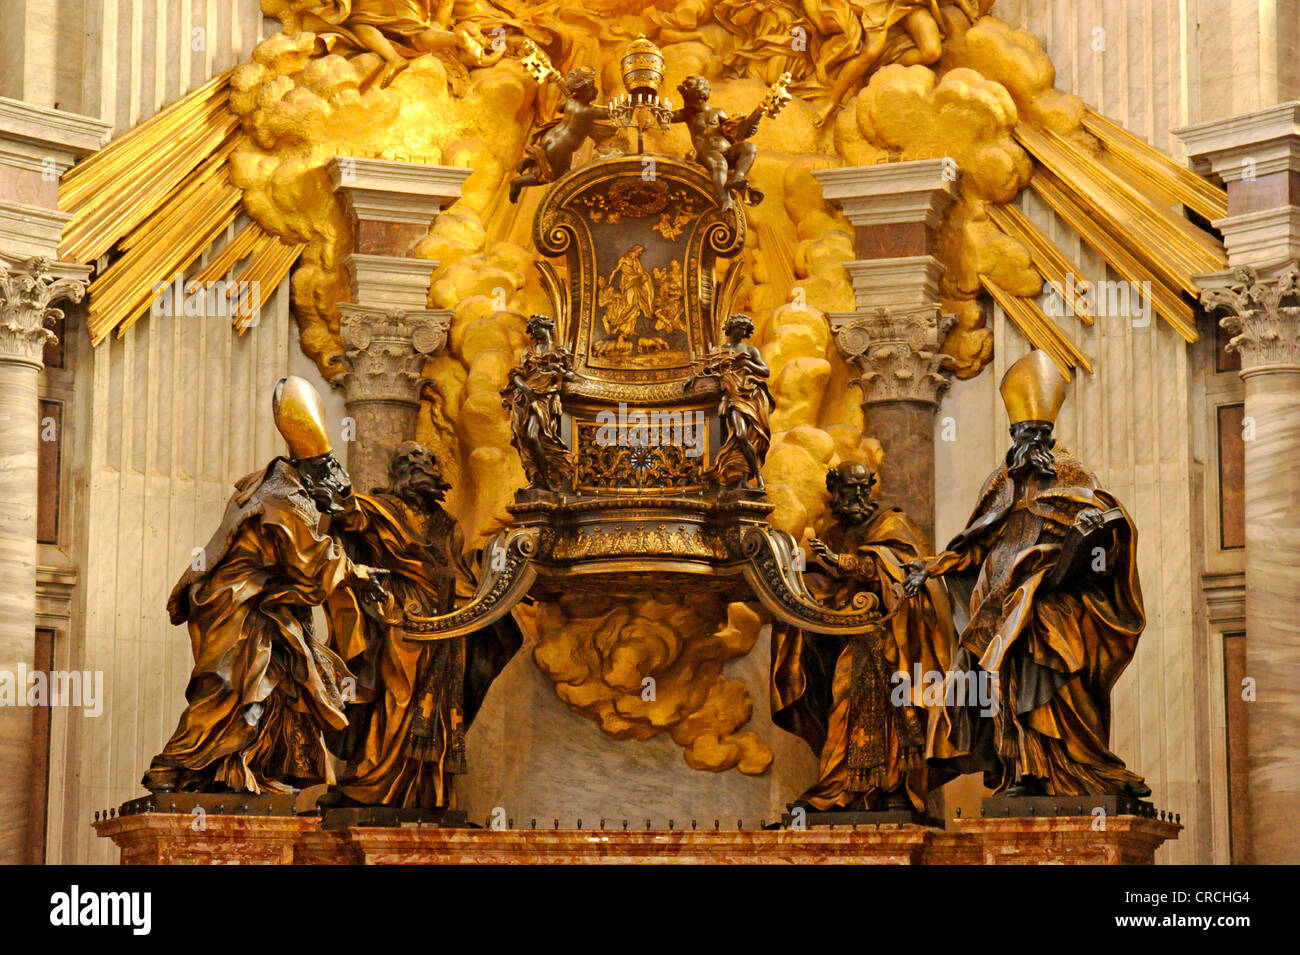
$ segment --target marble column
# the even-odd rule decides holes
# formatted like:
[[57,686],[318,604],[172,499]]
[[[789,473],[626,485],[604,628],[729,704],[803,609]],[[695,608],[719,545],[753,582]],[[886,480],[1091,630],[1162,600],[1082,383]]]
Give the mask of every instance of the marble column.
[[934,416],[949,385],[948,360],[939,350],[955,319],[940,312],[939,284],[944,268],[934,255],[935,231],[954,198],[960,170],[950,158],[814,171],[826,200],[838,205],[855,228],[855,259],[845,263],[855,289],[855,311],[828,315],[839,352],[862,372],[855,382],[863,391],[866,434],[879,440],[885,452],[878,493],[884,505],[902,507],[934,541]]
[[1300,862],[1300,839],[1292,820],[1300,799],[1300,622],[1295,609],[1300,600],[1300,263],[1259,270],[1246,265],[1216,278],[1201,277],[1202,301],[1208,308],[1225,313],[1221,324],[1234,335],[1228,347],[1240,354],[1245,390],[1243,426],[1249,429],[1245,443],[1246,637],[1246,676],[1254,682],[1254,699],[1246,704],[1249,848],[1246,858],[1254,864],[1295,864]]
[[934,416],[951,379],[942,372],[944,361],[938,350],[955,319],[941,314],[937,306],[887,308],[882,306],[865,315],[841,319],[832,326],[839,352],[858,367],[861,375],[852,382],[864,392],[865,432],[879,440],[886,453],[880,475],[882,500],[887,504],[901,507],[916,521],[932,542],[934,535]]
[[1248,860],[1259,865],[1300,863],[1300,832],[1292,822],[1300,797],[1300,622],[1295,609],[1300,600],[1300,131],[1300,103],[1286,103],[1263,111],[1178,131],[1197,170],[1219,177],[1227,186],[1230,215],[1213,223],[1223,233],[1231,269],[1197,278],[1203,304],[1233,336],[1228,347],[1240,355],[1244,385],[1244,440],[1246,675],[1253,683],[1254,698],[1246,697]]
[[[59,179],[78,160],[106,143],[112,125],[92,118],[0,96],[0,675],[14,682],[15,704],[25,702],[26,686],[15,679],[34,667],[39,560],[43,551],[37,540],[37,467],[39,432],[38,398],[44,346],[55,337],[45,324],[61,316],[53,302],[82,299],[91,267],[56,261],[62,231],[70,215],[57,209]],[[44,862],[33,854],[31,820],[45,815],[33,812],[33,713],[29,707],[5,703],[0,715],[0,863]],[[76,566],[70,563],[41,569],[67,583],[76,581]]]
[[388,462],[400,442],[414,438],[423,385],[429,380],[421,374],[426,361],[439,354],[445,343],[450,319],[443,311],[386,309],[350,304],[341,305],[341,330],[346,374],[339,380],[348,412],[355,422],[356,442],[349,451],[349,473],[356,489],[365,492],[388,485]]
[[346,260],[351,286],[351,302],[341,305],[341,330],[347,374],[334,383],[343,389],[348,410],[355,423],[354,442],[348,449],[348,471],[357,489],[365,491],[387,484],[388,461],[397,445],[415,436],[425,362],[437,356],[445,344],[451,312],[427,309],[430,278],[439,262],[410,255],[441,210],[458,198],[471,169],[355,157],[334,157],[327,166],[334,188],[348,211],[353,229],[354,251]]
[[86,288],[83,280],[54,277],[46,260],[37,258],[9,267],[0,261],[0,678],[9,682],[15,696],[0,706],[0,826],[0,863],[28,863],[28,824],[32,758],[32,711],[26,704],[26,680],[21,677],[33,667],[35,648],[37,539],[38,381],[44,346],[55,337],[46,325],[63,316],[51,303],[64,299],[80,302]]

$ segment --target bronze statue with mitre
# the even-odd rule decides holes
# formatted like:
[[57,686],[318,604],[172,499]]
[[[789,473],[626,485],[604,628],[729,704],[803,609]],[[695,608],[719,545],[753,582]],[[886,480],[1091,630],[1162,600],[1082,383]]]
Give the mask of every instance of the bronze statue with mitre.
[[[346,727],[344,684],[353,679],[345,664],[313,630],[312,608],[332,600],[387,602],[382,573],[351,562],[329,525],[347,509],[352,490],[349,478],[331,451],[321,397],[306,380],[291,375],[277,383],[273,399],[275,422],[290,452],[238,481],[220,527],[175,586],[167,606],[173,624],[187,623],[196,661],[186,691],[187,704],[174,734],[153,761],[142,782],[151,791],[282,793],[333,779],[324,734]],[[349,618],[360,627],[360,608]]]
[[955,676],[989,675],[996,681],[998,706],[989,714],[969,704],[946,708],[946,737],[955,752],[932,763],[965,772],[983,770],[986,785],[1007,796],[1118,795],[1141,798],[1151,791],[1109,748],[1111,690],[1133,656],[1145,622],[1137,565],[1136,528],[1120,504],[1075,457],[1055,445],[1053,426],[1065,396],[1066,381],[1047,354],[1037,349],[1013,364],[1000,385],[1013,443],[1004,463],[987,478],[968,524],[938,557],[911,563],[906,592],[915,595],[930,577],[945,577],[958,607],[968,607],[968,618],[960,621]]

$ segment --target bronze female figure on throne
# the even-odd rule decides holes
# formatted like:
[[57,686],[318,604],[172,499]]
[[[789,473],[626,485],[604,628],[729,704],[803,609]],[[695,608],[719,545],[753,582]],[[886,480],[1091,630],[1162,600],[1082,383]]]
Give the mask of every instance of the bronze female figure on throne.
[[502,390],[503,404],[510,412],[513,444],[518,450],[530,487],[548,491],[558,491],[564,481],[571,478],[573,468],[568,448],[559,431],[562,411],[561,394],[563,383],[576,378],[572,368],[572,355],[567,349],[554,343],[554,323],[548,316],[534,314],[525,326],[533,342],[524,349],[520,364],[512,370],[507,386]]
[[769,417],[775,404],[767,382],[770,371],[759,350],[745,341],[754,331],[752,319],[745,313],[731,315],[724,327],[726,343],[703,359],[684,385],[688,392],[699,378],[717,378],[723,392],[718,410],[727,432],[707,476],[725,486],[736,485],[744,488],[752,477],[758,490],[765,488],[761,468],[771,441]]

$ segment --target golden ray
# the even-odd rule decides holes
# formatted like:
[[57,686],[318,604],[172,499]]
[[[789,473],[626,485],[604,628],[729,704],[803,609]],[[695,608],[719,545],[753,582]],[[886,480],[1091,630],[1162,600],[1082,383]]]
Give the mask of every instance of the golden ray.
[[1094,371],[1091,361],[1032,300],[1010,294],[986,276],[981,276],[982,286],[1007,315],[1033,346],[1049,354],[1067,380],[1071,380],[1073,369],[1079,366],[1090,374]]
[[[239,289],[242,300],[243,289],[250,289],[254,291],[250,309],[251,314],[258,315],[266,297],[277,289],[305,248],[304,244],[288,245],[275,236],[264,234],[256,240],[251,258],[234,283],[234,288]],[[241,336],[253,324],[246,320],[248,315],[234,315],[232,324]]]
[[1017,240],[1029,250],[1032,263],[1044,280],[1053,285],[1077,317],[1088,326],[1094,323],[1086,298],[1078,294],[1077,283],[1084,279],[1083,271],[1066,257],[1064,252],[1051,242],[1020,209],[1013,205],[999,206],[990,203],[986,210],[990,220],[1004,233]]
[[1088,212],[1100,227],[1112,233],[1170,287],[1179,288],[1191,294],[1199,294],[1191,276],[1222,270],[1227,266],[1226,257],[1220,244],[1186,219],[1158,205],[1069,141],[1048,130],[1034,128],[1022,123],[1015,128],[1016,140],[1062,184],[1066,184],[1073,199]]
[[1132,177],[1131,182],[1153,185],[1175,202],[1181,203],[1209,221],[1227,217],[1227,196],[1225,190],[1187,168],[1089,107],[1085,113],[1083,128],[1098,139],[1104,146],[1103,159],[1112,161]]
[[1094,249],[1121,278],[1140,287],[1146,287],[1141,283],[1150,283],[1151,298],[1157,313],[1174,327],[1185,340],[1192,342],[1199,340],[1193,307],[1180,295],[1178,287],[1171,287],[1142,263],[1123,241],[1113,236],[1096,217],[1090,215],[1076,199],[1074,193],[1044,168],[1038,168],[1029,185],[1088,245]]
[[107,252],[120,239],[163,205],[171,205],[176,193],[213,154],[224,149],[227,156],[237,134],[237,118],[230,112],[225,82],[212,81],[73,168],[60,184],[59,208],[73,214],[59,246],[62,259],[89,263]]
[[258,224],[250,222],[198,273],[193,277],[192,281],[202,283],[219,280],[229,273],[232,268],[252,253],[267,234]]

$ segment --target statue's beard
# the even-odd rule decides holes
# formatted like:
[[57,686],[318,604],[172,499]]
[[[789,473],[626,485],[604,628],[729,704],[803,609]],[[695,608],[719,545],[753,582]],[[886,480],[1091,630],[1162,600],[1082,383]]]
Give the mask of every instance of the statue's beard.
[[1016,442],[1007,453],[1006,462],[1009,474],[1016,480],[1035,473],[1045,477],[1054,477],[1058,474],[1050,444],[1042,441]]
[[877,504],[873,502],[868,504],[832,504],[832,512],[835,518],[844,525],[855,525],[863,523],[869,519],[877,508]]
[[399,496],[414,506],[420,507],[431,510],[444,500],[445,492],[441,485],[436,480],[413,482],[409,480],[403,483],[398,490]]

